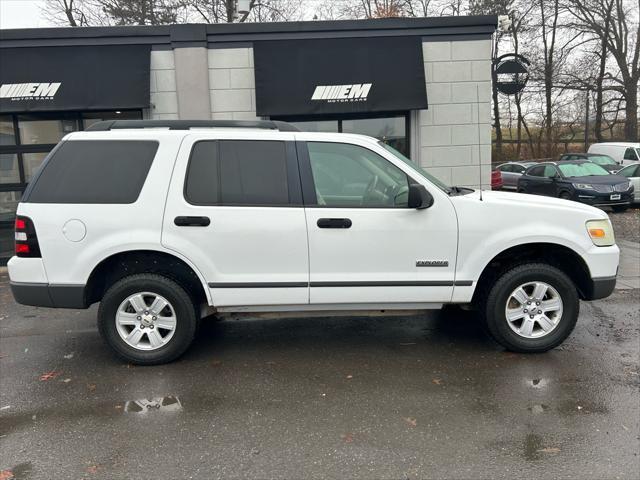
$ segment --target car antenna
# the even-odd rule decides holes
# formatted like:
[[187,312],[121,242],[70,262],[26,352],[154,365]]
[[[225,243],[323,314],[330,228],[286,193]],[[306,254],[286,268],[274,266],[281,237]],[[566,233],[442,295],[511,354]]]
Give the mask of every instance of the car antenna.
[[481,157],[480,134],[479,109],[480,108],[479,95],[479,83],[476,83],[476,103],[477,137],[478,158],[479,164],[479,200],[483,202],[482,187],[482,161]]

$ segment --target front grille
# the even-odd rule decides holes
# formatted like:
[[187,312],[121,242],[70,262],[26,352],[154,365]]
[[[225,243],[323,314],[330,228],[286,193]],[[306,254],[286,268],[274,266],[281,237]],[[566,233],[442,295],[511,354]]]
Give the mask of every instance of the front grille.
[[622,183],[615,185],[615,191],[620,192],[624,192],[628,190],[630,185],[629,181],[624,183]]
[[601,193],[608,193],[613,191],[613,189],[611,185],[606,185],[596,184],[594,185],[593,186],[595,191]]

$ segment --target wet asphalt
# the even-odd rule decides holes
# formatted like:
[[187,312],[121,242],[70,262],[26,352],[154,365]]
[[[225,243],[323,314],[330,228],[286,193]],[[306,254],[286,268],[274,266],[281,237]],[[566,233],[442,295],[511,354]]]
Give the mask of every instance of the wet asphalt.
[[525,355],[506,352],[486,337],[471,314],[456,310],[408,316],[270,319],[205,321],[192,348],[178,362],[158,367],[133,367],[115,358],[99,338],[95,323],[96,310],[50,310],[16,305],[10,295],[6,273],[0,279],[0,478],[26,479],[297,478],[524,478],[637,479],[640,471],[640,289],[619,290],[609,299],[583,304],[576,331],[560,348],[546,354]]

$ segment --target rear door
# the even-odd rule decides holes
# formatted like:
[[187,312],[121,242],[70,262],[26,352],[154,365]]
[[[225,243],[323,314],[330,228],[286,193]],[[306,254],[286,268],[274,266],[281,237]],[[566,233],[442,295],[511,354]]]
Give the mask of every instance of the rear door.
[[191,260],[201,271],[207,280],[215,306],[295,305],[308,303],[308,256],[306,226],[294,143],[292,134],[276,132],[263,132],[259,140],[226,134],[225,138],[213,139],[203,135],[192,134],[185,138],[176,162],[165,211],[162,243],[166,247],[177,251]]

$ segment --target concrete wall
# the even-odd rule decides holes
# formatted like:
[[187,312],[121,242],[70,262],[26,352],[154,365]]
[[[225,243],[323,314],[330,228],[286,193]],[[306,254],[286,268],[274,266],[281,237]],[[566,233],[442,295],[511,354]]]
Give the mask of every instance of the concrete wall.
[[150,95],[151,107],[149,111],[145,116],[151,119],[166,120],[179,118],[178,101],[174,55],[174,51],[170,50],[151,50],[150,77]]
[[213,119],[256,120],[254,69],[253,64],[253,48],[226,48],[224,49],[208,49],[208,58],[211,118]]
[[415,151],[418,155],[414,158],[432,174],[448,184],[478,187],[481,177],[483,187],[490,187],[491,150],[491,39],[460,41],[429,41],[423,43],[423,54],[429,109],[419,111],[415,126],[416,134],[413,139],[416,143]]

